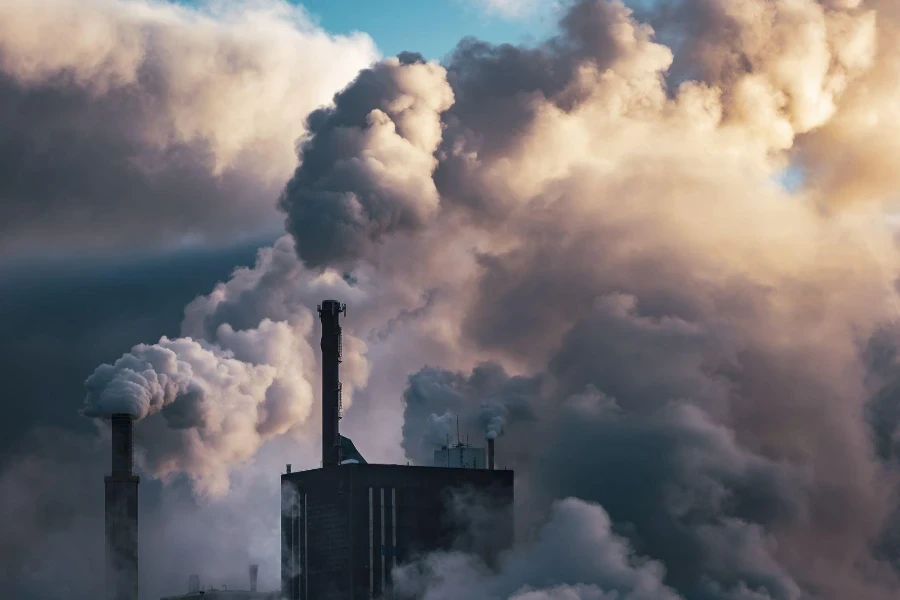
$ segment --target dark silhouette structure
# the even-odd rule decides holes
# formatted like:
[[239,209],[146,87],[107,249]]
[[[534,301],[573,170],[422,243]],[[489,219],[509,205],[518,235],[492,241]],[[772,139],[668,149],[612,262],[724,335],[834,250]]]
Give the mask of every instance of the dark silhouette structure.
[[112,439],[111,458],[111,473],[105,477],[106,600],[138,600],[138,493],[139,477],[133,473],[133,416],[126,414],[113,414],[111,418]]
[[[394,567],[420,555],[439,549],[457,548],[478,553],[489,562],[512,543],[514,472],[482,468],[454,468],[368,464],[350,440],[339,433],[341,409],[339,370],[341,355],[341,332],[338,316],[347,312],[344,304],[330,299],[319,307],[322,329],[322,468],[282,474],[282,596],[287,600],[348,600],[394,598],[391,572]],[[470,503],[476,503],[480,510],[468,511]]]
[[494,470],[495,466],[494,464],[495,456],[495,439],[492,437],[487,440],[488,444],[488,470]]
[[341,461],[341,444],[339,430],[342,406],[341,399],[342,392],[339,371],[342,355],[342,336],[339,318],[342,313],[346,316],[346,305],[334,300],[326,300],[317,308],[322,326],[321,348],[322,352],[322,467],[338,466]]

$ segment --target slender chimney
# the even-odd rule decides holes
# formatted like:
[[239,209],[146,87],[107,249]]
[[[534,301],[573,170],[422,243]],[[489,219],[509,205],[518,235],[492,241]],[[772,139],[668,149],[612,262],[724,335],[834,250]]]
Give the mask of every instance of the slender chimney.
[[193,574],[189,576],[188,583],[188,594],[195,594],[199,593],[200,589],[199,575]]
[[250,592],[257,592],[258,571],[259,567],[255,564],[251,564],[249,568],[250,584]]
[[138,491],[139,477],[133,474],[133,416],[119,413],[111,416],[112,441],[111,454],[111,474],[105,477],[105,528],[106,550],[106,600],[138,600]]
[[488,446],[488,470],[494,470],[495,466],[495,439],[492,437],[487,440]]
[[342,312],[346,316],[346,305],[335,300],[326,300],[318,307],[322,328],[321,348],[322,352],[322,467],[336,466],[340,464],[340,445],[339,422],[341,415],[341,383],[339,379],[339,369],[342,353],[342,341],[339,317]]

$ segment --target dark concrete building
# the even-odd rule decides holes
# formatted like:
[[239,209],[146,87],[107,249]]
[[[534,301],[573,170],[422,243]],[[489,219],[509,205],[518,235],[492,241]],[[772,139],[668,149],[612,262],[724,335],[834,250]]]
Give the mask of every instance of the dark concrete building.
[[[512,543],[513,472],[482,469],[462,469],[390,465],[346,464],[341,466],[293,473],[283,475],[282,554],[282,590],[288,600],[342,600],[389,597],[392,568],[422,553],[456,547],[481,553],[488,559]],[[481,510],[488,504],[492,526],[489,532],[479,523],[485,538],[476,542],[468,535],[469,518],[464,503],[474,495]]]
[[[337,318],[346,312],[345,305],[329,299],[318,308],[323,327],[323,428],[323,468],[282,475],[282,594],[286,600],[347,600],[392,598],[391,569],[419,555],[440,549],[457,548],[481,554],[488,562],[512,542],[514,472],[489,468],[454,468],[367,464],[350,441],[338,433],[341,413],[339,372],[341,328]],[[479,520],[476,528],[471,527],[475,513]]]

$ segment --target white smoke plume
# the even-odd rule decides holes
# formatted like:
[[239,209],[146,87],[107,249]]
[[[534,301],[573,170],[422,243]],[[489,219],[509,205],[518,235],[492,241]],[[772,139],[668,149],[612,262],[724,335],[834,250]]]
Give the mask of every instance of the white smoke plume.
[[174,423],[183,423],[185,427],[194,426],[202,421],[200,413],[208,389],[213,389],[219,395],[231,393],[239,395],[259,396],[273,381],[272,369],[255,368],[239,361],[219,349],[207,347],[188,338],[173,341],[163,337],[156,346],[140,345],[116,361],[114,365],[101,365],[85,383],[87,390],[85,416],[106,416],[116,413],[127,413],[139,420],[156,413],[178,402],[177,408],[173,413]]
[[[311,419],[315,405],[313,389],[318,381],[317,330],[314,326],[314,306],[299,304],[277,322],[266,317],[240,330],[226,322],[211,324],[216,309],[230,301],[238,277],[220,288],[220,294],[198,299],[189,309],[184,329],[196,326],[199,336],[172,340],[164,338],[154,345],[139,345],[113,363],[102,365],[85,381],[87,393],[83,415],[100,418],[120,411],[148,421],[136,427],[136,441],[142,466],[161,480],[181,474],[189,476],[198,494],[206,498],[220,496],[229,491],[229,473],[251,459],[267,441],[281,435],[304,436],[312,434]],[[365,345],[351,335],[345,337],[344,406],[352,407],[354,390],[366,377]],[[262,252],[260,263],[271,257],[272,249]]]
[[514,600],[676,600],[682,597],[663,583],[664,567],[660,563],[636,556],[627,541],[614,533],[608,516],[601,507],[573,499],[567,499],[554,505],[550,518],[543,527],[535,543],[517,549],[506,557],[499,573],[492,572],[467,555],[450,553],[432,554],[423,561],[401,567],[395,574],[396,593],[427,600],[445,600],[462,597],[477,599],[506,598]]

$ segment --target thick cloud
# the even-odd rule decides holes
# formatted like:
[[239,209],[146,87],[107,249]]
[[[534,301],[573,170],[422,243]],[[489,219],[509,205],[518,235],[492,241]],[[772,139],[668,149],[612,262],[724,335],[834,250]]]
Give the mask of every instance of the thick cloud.
[[501,598],[520,600],[614,600],[677,600],[680,596],[661,582],[665,570],[661,564],[636,556],[626,540],[612,532],[610,519],[600,506],[569,498],[554,505],[549,519],[534,543],[520,547],[505,558],[498,574],[492,573],[469,556],[461,554],[433,554],[421,562],[402,567],[395,573],[396,591],[402,597],[413,597],[425,600],[440,600],[463,597],[476,599]]
[[[188,310],[188,328],[209,337],[223,322],[253,328],[265,317],[291,320],[327,290],[355,307],[347,331],[367,344],[354,413],[395,419],[381,399],[411,372],[402,414],[402,451],[411,460],[425,463],[458,419],[466,433],[481,436],[497,424],[504,429],[497,453],[518,471],[519,490],[522,572],[552,571],[540,582],[526,580],[505,563],[499,574],[480,573],[469,556],[438,557],[413,579],[422,595],[459,593],[458,568],[474,583],[463,595],[591,597],[639,592],[565,570],[565,565],[527,551],[535,527],[556,536],[553,503],[572,497],[601,505],[618,537],[660,567],[647,597],[723,598],[890,597],[898,587],[887,556],[871,550],[891,528],[896,477],[872,444],[872,414],[893,415],[889,390],[871,404],[876,385],[866,348],[874,335],[897,341],[887,328],[895,318],[898,256],[891,231],[875,206],[823,213],[822,206],[838,206],[813,183],[792,195],[772,183],[802,140],[840,120],[843,99],[880,65],[875,13],[849,4],[805,2],[793,7],[748,1],[733,9],[696,1],[682,7],[705,17],[688,28],[658,7],[651,15],[664,35],[683,38],[668,48],[620,2],[574,2],[554,39],[534,47],[495,46],[464,40],[444,70],[407,54],[365,72],[336,98],[335,107],[313,114],[300,166],[281,199],[300,261],[287,255],[287,240]],[[416,155],[383,153],[390,140]],[[784,74],[808,66],[802,81]]]
[[[428,367],[411,376],[408,387],[404,394],[403,445],[406,456],[420,464],[431,465],[434,450],[456,440],[457,430],[475,445],[483,445],[484,438],[501,436],[507,426],[515,423],[521,426],[535,418],[534,407],[541,384],[540,378],[509,377],[497,363],[485,363],[476,367],[469,377]],[[500,459],[504,457],[501,441]]]
[[132,248],[135,243],[223,242],[235,236],[277,232],[278,216],[272,201],[294,166],[294,146],[309,112],[330,100],[332,94],[375,58],[375,48],[367,36],[333,37],[313,27],[304,12],[280,0],[267,0],[242,6],[214,5],[201,9],[145,0],[52,0],[38,3],[8,1],[0,3],[0,193],[0,252],[19,254],[71,246]]
[[309,118],[310,139],[301,147],[301,164],[281,196],[280,206],[288,214],[287,229],[296,239],[297,251],[306,264],[316,268],[337,259],[355,258],[365,253],[367,245],[394,231],[414,231],[424,226],[437,212],[439,197],[431,176],[437,162],[433,155],[441,138],[440,116],[452,103],[452,93],[446,81],[444,69],[411,56],[388,59],[365,71],[337,97],[334,106],[316,111]]
[[[0,584],[9,598],[95,598],[102,593],[103,525],[103,476],[109,469],[109,440],[75,410],[84,396],[83,380],[100,362],[111,361],[142,340],[158,338],[160,334],[177,335],[185,303],[227,275],[235,264],[252,264],[254,248],[238,248],[224,252],[180,252],[147,258],[137,263],[116,256],[102,263],[78,259],[48,265],[33,261],[4,270],[0,287],[0,362],[7,396],[0,447],[0,495],[3,505],[0,527],[5,536],[0,552]],[[247,518],[233,519],[233,527],[245,528],[237,538],[249,540],[214,558],[203,551],[219,532],[210,525],[230,512],[221,507],[198,509],[176,482],[166,488],[166,509],[162,509],[158,483],[145,476],[141,488],[143,589],[153,598],[184,590],[187,567],[204,574],[205,581],[245,584],[246,563],[256,560],[267,562],[259,547],[267,536],[254,514],[258,499],[240,506]],[[273,586],[278,572],[264,568],[262,574],[264,586]],[[267,470],[277,476],[278,462]],[[171,558],[164,562],[153,558],[164,555]],[[229,510],[238,511],[236,497]]]
[[[308,304],[299,296],[294,305],[281,304],[281,312],[262,310],[278,320],[261,316],[252,302],[264,302],[265,287],[255,289],[259,282],[242,282],[242,275],[256,276],[277,263],[279,246],[286,256],[288,265],[301,270],[309,284],[316,277],[301,268],[285,238],[277,247],[261,250],[254,271],[239,269],[228,283],[221,284],[212,295],[198,297],[187,309],[181,332],[189,336],[176,339],[162,338],[157,344],[140,344],[111,364],[103,364],[85,381],[86,395],[83,413],[89,417],[101,417],[122,411],[144,420],[135,431],[141,466],[156,478],[167,479],[183,474],[191,478],[195,490],[203,497],[220,496],[229,491],[230,473],[252,458],[268,440],[288,434],[292,436],[310,435],[313,410],[313,390],[319,383],[315,349],[318,337],[314,304]],[[349,333],[345,338],[344,400],[347,407],[352,406],[354,391],[367,376],[367,364],[362,355],[366,346]],[[327,276],[322,276],[324,289],[328,289]]]
[[[872,373],[862,348],[879,335],[895,320],[897,259],[892,233],[875,206],[822,213],[842,203],[812,181],[793,196],[771,182],[805,142],[843,118],[843,102],[884,66],[875,38],[892,29],[891,14],[854,3],[681,3],[696,20],[668,20],[663,6],[650,13],[664,37],[636,21],[620,2],[574,2],[557,38],[531,49],[464,41],[447,66],[455,102],[443,115],[444,130],[434,177],[440,196],[440,214],[410,238],[389,232],[357,256],[400,286],[427,281],[432,294],[451,288],[464,306],[412,319],[445,330],[470,367],[426,368],[412,376],[405,397],[403,448],[411,460],[425,461],[457,416],[470,427],[479,420],[482,405],[505,391],[475,386],[485,356],[503,366],[497,380],[542,382],[527,390],[528,419],[508,422],[500,446],[518,470],[525,519],[542,522],[552,501],[570,496],[600,503],[638,552],[666,565],[665,583],[688,598],[891,597],[898,580],[873,546],[891,524],[896,477],[871,444]],[[441,282],[386,266],[385,256],[414,255],[425,261],[449,250],[475,267],[447,273]],[[879,398],[877,413],[891,418],[893,401],[888,390]],[[446,593],[444,575],[437,571],[431,593]],[[333,253],[332,264],[346,265],[347,254]],[[587,582],[562,578],[553,585],[571,586]],[[839,157],[836,145],[816,149]],[[668,48],[661,39],[681,39]]]

